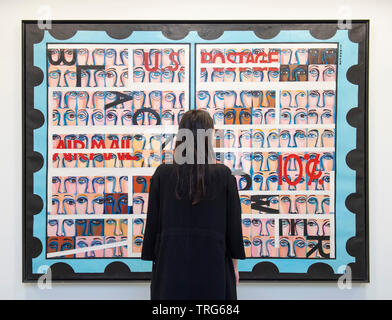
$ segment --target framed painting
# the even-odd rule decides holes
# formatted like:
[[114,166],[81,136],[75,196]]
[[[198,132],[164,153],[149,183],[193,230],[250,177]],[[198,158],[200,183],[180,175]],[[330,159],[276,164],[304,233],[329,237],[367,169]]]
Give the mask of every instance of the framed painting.
[[343,275],[355,281],[369,282],[368,225],[368,145],[367,138],[369,21],[139,21],[52,21],[49,25],[33,21],[23,21],[23,207],[23,281],[35,281],[50,271],[52,280],[148,280],[151,276],[152,263],[140,259],[147,214],[149,180],[158,165],[172,160],[175,136],[182,114],[190,109],[201,109],[210,113],[215,126],[214,150],[218,161],[230,167],[237,180],[241,201],[243,237],[247,259],[238,261],[241,280],[336,281]]

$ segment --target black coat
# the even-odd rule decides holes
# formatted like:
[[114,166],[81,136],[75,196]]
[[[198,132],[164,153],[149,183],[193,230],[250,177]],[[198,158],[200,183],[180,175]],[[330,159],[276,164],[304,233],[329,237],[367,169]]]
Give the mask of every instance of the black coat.
[[192,205],[188,197],[184,197],[180,200],[175,197],[176,176],[174,165],[170,164],[162,164],[156,170],[150,181],[150,187],[146,227],[141,258],[145,260],[154,260],[153,265],[151,287],[151,299],[237,299],[235,277],[232,258],[241,259],[245,258],[242,235],[241,220],[241,208],[236,181],[229,168],[221,164],[206,165],[206,180],[211,181],[208,186],[205,198],[196,205]]

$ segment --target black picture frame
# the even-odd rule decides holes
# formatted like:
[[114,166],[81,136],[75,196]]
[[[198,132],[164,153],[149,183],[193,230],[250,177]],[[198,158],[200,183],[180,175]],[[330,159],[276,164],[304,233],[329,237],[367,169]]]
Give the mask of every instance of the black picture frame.
[[[353,282],[369,282],[369,215],[368,192],[368,125],[369,49],[369,20],[350,20],[351,28],[348,32],[350,40],[358,44],[358,64],[351,67],[347,73],[347,79],[358,87],[358,106],[350,110],[346,116],[348,123],[356,129],[356,149],[349,152],[346,156],[346,161],[349,167],[356,172],[356,192],[349,195],[345,201],[347,209],[355,215],[356,225],[356,235],[346,243],[346,251],[355,258],[355,263],[350,264]],[[22,134],[23,156],[23,210],[22,215],[23,235],[23,267],[22,282],[36,282],[42,274],[33,273],[33,259],[38,256],[43,249],[44,244],[33,235],[33,217],[42,210],[44,200],[33,193],[34,184],[33,174],[42,168],[44,161],[43,155],[33,151],[34,139],[33,131],[44,124],[44,115],[34,107],[34,87],[39,85],[43,80],[45,75],[33,63],[34,56],[33,45],[43,40],[44,30],[40,29],[37,21],[25,20],[22,24]],[[331,38],[339,28],[339,21],[335,20],[243,21],[108,21],[88,20],[84,21],[51,21],[52,27],[47,32],[56,39],[65,40],[71,37],[79,30],[103,30],[114,39],[122,39],[127,37],[134,31],[139,30],[162,31],[164,36],[173,40],[183,39],[190,31],[197,31],[200,37],[206,40],[216,39],[228,30],[251,30],[261,39],[271,39],[283,30],[308,30],[315,39],[325,40]],[[306,273],[280,273],[277,267],[271,262],[261,262],[256,265],[251,272],[240,272],[240,279],[246,281],[337,281],[341,275],[335,273],[329,265],[321,262],[312,264]],[[75,273],[65,261],[51,265],[52,281],[109,281],[150,280],[150,272],[132,272],[122,262],[113,262],[107,266],[104,273]]]

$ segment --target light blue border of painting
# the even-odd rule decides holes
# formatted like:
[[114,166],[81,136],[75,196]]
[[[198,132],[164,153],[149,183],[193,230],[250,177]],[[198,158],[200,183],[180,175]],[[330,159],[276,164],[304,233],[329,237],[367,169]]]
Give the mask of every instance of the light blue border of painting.
[[[159,31],[134,31],[128,38],[120,40],[113,39],[104,31],[79,31],[71,38],[63,41],[53,38],[46,30],[43,39],[40,43],[34,45],[34,65],[40,68],[44,74],[44,81],[38,86],[34,88],[34,107],[42,112],[47,120],[46,59],[46,46],[48,42],[63,43],[191,43],[190,86],[190,102],[192,107],[194,100],[195,85],[193,73],[195,69],[195,43],[286,42],[338,42],[342,54],[339,60],[338,73],[337,108],[338,112],[337,121],[336,184],[336,259],[292,259],[248,259],[239,261],[239,271],[250,271],[257,263],[269,261],[275,264],[281,273],[305,273],[311,265],[317,262],[322,262],[331,266],[336,274],[343,271],[339,268],[355,261],[355,258],[348,254],[345,247],[347,240],[355,235],[355,215],[349,212],[345,205],[345,200],[349,194],[355,192],[355,172],[348,167],[345,160],[347,153],[356,148],[356,129],[350,126],[346,120],[346,115],[351,108],[357,107],[358,86],[350,83],[346,77],[347,70],[353,65],[358,64],[358,44],[349,41],[347,30],[338,30],[334,37],[327,40],[317,40],[306,30],[292,30],[288,31],[281,31],[275,38],[268,40],[259,39],[252,31],[225,31],[221,37],[215,40],[205,40],[199,37],[196,31],[190,32],[185,38],[177,41],[168,39]],[[55,263],[62,262],[69,264],[73,269],[75,273],[103,273],[107,265],[116,261],[120,261],[127,265],[132,272],[150,272],[152,267],[151,262],[138,259],[82,259],[46,259],[46,183],[47,159],[45,158],[47,150],[47,121],[38,129],[34,130],[34,151],[41,153],[44,159],[43,167],[34,174],[34,193],[40,196],[44,204],[42,211],[34,216],[33,233],[42,243],[43,249],[40,255],[33,259],[33,273],[40,273],[45,272],[45,268]]]

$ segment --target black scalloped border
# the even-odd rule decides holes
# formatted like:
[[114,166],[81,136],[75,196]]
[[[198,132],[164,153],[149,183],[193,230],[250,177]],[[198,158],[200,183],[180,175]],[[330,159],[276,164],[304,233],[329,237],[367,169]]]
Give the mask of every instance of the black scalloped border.
[[[355,258],[355,263],[349,264],[352,271],[352,280],[356,282],[369,282],[369,229],[368,206],[368,78],[369,52],[369,20],[354,20],[348,34],[351,41],[358,43],[358,65],[352,66],[347,73],[347,79],[352,83],[358,85],[358,106],[347,113],[347,122],[356,129],[356,149],[349,152],[346,156],[346,161],[349,167],[356,171],[356,192],[347,197],[346,206],[356,217],[356,236],[349,239],[346,244],[347,252]],[[334,36],[338,28],[338,20],[275,21],[177,21],[53,21],[50,35],[60,40],[70,39],[78,30],[94,30],[106,31],[109,36],[115,39],[123,39],[129,37],[133,31],[142,30],[161,31],[167,39],[178,40],[183,39],[191,31],[197,31],[200,37],[207,40],[217,39],[227,30],[252,30],[261,39],[272,39],[282,30],[309,30],[314,39],[326,40]],[[42,252],[42,242],[33,236],[33,216],[42,210],[43,200],[33,193],[33,173],[41,169],[43,164],[42,155],[34,151],[33,131],[44,124],[44,115],[34,108],[34,87],[42,83],[43,77],[41,70],[33,66],[33,45],[42,41],[44,33],[38,28],[37,21],[22,21],[22,100],[23,190],[23,210],[22,214],[23,234],[23,267],[22,282],[36,282],[40,275],[32,273],[32,260]],[[280,273],[275,264],[266,261],[256,264],[251,272],[240,272],[241,280],[322,281],[336,281],[341,275],[335,274],[330,266],[322,262],[313,263],[306,273]],[[110,263],[103,273],[76,273],[68,264],[61,262],[51,266],[52,281],[81,281],[150,280],[151,276],[150,272],[132,272],[127,265],[121,262]]]

